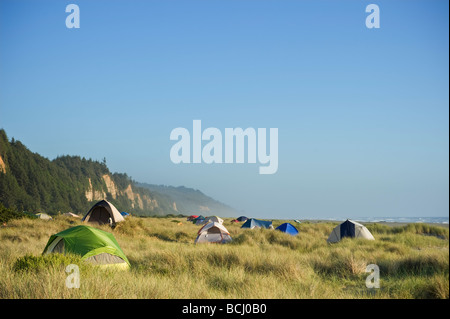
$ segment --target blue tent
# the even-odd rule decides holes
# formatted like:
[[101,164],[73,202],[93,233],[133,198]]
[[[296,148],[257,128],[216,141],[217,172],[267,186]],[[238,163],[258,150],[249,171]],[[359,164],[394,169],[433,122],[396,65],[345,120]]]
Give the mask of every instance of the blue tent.
[[130,214],[126,212],[121,212],[121,214],[123,217],[127,217],[131,215]]
[[200,216],[192,220],[193,224],[200,224],[204,222],[206,218],[204,216],[200,215]]
[[236,220],[240,222],[245,221],[248,219],[248,218],[244,216],[241,216],[236,219]]
[[278,230],[289,234],[294,236],[298,234],[298,230],[291,224],[289,223],[285,223],[275,228]]
[[272,221],[267,221],[259,220],[251,218],[252,219],[248,219],[241,227],[242,228],[251,228],[249,229],[256,228],[270,228],[272,225]]

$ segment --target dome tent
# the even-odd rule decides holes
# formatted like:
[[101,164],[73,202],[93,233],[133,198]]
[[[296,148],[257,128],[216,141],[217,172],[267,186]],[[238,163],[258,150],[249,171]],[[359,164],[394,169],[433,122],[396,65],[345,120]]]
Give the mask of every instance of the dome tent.
[[198,235],[194,243],[226,243],[231,241],[232,239],[228,231],[222,224],[215,222],[211,222],[202,227],[198,232]]
[[210,216],[206,218],[205,221],[206,224],[213,222],[217,222],[218,223],[223,224],[223,219],[219,218],[221,217],[215,216]]
[[368,229],[363,225],[351,220],[347,219],[346,221],[334,228],[327,241],[331,243],[339,242],[342,238],[346,237],[355,238],[362,238],[370,240],[374,240],[375,239]]
[[203,216],[201,215],[192,221],[194,223],[192,224],[199,225],[206,224],[206,218]]
[[249,229],[258,228],[269,228],[267,229],[273,228],[272,223],[272,221],[265,221],[252,218],[250,219],[249,219],[240,227],[243,228],[251,228]]
[[96,265],[107,266],[121,268],[127,268],[131,265],[112,234],[96,228],[84,225],[80,225],[65,230],[56,234],[51,235],[44,249],[42,254],[59,253],[65,254],[70,253],[80,255],[81,259]]
[[283,223],[275,229],[283,232],[294,236],[298,234],[299,233],[298,231],[292,224],[288,223]]
[[116,223],[124,221],[124,218],[114,205],[109,202],[105,200],[102,200],[94,205],[83,218],[82,221],[87,222],[99,224],[109,224],[114,227]]
[[49,215],[44,213],[36,213],[38,214],[34,214],[38,217],[37,218],[46,220],[50,220],[54,219]]

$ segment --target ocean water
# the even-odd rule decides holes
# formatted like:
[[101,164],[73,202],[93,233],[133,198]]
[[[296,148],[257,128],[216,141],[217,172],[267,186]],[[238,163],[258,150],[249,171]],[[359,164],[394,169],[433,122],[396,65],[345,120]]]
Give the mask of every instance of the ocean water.
[[298,218],[301,220],[328,220],[345,221],[347,218],[358,222],[388,222],[409,223],[428,223],[449,224],[449,217],[352,217],[354,218],[348,217],[341,217],[319,218]]

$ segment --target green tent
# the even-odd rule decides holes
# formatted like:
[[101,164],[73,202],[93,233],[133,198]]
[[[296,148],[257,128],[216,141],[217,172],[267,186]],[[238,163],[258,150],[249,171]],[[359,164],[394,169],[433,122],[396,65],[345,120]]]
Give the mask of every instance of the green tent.
[[55,253],[70,253],[80,255],[82,259],[95,265],[108,266],[112,266],[122,268],[128,268],[130,263],[112,234],[93,227],[83,225],[79,225],[65,230],[51,236],[42,254]]

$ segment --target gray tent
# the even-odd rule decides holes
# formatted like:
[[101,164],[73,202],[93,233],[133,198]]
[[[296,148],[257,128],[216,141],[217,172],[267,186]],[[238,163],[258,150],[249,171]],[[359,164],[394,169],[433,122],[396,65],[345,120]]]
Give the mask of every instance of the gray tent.
[[49,215],[44,213],[36,213],[38,214],[34,214],[38,217],[37,218],[46,220],[50,220],[54,219]]
[[248,219],[247,220],[241,227],[242,228],[248,228],[252,229],[257,228],[262,228],[273,229],[272,222],[273,221],[267,221],[259,220],[252,218]]
[[362,238],[370,240],[374,240],[375,239],[368,229],[363,225],[348,219],[346,221],[334,228],[327,241],[331,243],[339,242],[342,238],[346,237],[355,238]]
[[215,216],[210,216],[206,218],[204,222],[206,224],[213,222],[220,223],[218,224],[223,224],[223,219],[219,218],[221,217]]
[[204,226],[198,231],[198,235],[194,243],[229,243],[232,239],[228,231],[221,223],[215,222],[211,222]]

